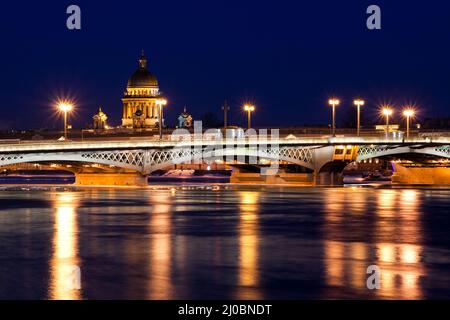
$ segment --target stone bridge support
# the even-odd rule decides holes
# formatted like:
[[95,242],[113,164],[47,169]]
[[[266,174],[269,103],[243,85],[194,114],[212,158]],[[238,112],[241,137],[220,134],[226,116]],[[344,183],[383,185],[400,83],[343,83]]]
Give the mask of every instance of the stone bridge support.
[[148,186],[148,179],[146,175],[143,175],[137,172],[125,172],[117,173],[107,172],[101,173],[90,172],[86,173],[75,173],[75,185],[80,186]]
[[396,163],[394,165],[394,173],[391,181],[395,184],[425,185],[450,185],[450,168],[446,167],[406,167]]
[[320,172],[314,175],[314,185],[317,186],[336,186],[343,185],[343,176],[342,172]]
[[259,172],[247,172],[238,167],[233,167],[233,172],[230,178],[230,183],[243,184],[258,184],[281,185],[299,185],[310,186],[314,185],[314,173],[287,173],[284,169],[280,168],[272,174],[267,175],[263,175]]
[[343,185],[343,170],[349,163],[355,160],[358,152],[357,147],[351,146],[328,146],[326,147],[322,147],[315,150],[315,158],[314,181],[314,185],[319,186],[334,186]]

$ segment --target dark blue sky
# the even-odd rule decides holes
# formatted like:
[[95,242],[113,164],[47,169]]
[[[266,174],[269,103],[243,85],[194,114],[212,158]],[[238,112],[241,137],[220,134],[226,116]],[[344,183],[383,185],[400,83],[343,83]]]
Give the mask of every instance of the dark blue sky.
[[[176,1],[81,1],[7,1],[0,4],[0,32],[2,40],[0,55],[0,80],[2,111],[0,128],[60,126],[60,118],[55,117],[51,104],[55,96],[71,96],[77,98],[77,118],[74,123],[80,125],[91,121],[91,117],[101,103],[113,124],[119,124],[121,115],[121,97],[128,77],[136,68],[140,49],[145,49],[151,71],[157,75],[161,89],[169,99],[166,116],[171,124],[186,104],[196,119],[206,112],[214,112],[221,116],[220,106],[226,98],[232,107],[230,117],[234,123],[245,124],[245,116],[239,106],[248,99],[258,107],[252,122],[258,126],[278,126],[329,123],[329,110],[326,105],[328,96],[337,95],[343,100],[338,115],[350,112],[353,97],[360,96],[368,100],[366,114],[376,117],[376,105],[385,101],[396,104],[414,103],[420,106],[422,116],[450,116],[450,5],[444,1],[285,1],[242,0]],[[382,31],[369,31],[366,27],[366,7],[376,3],[382,8]],[[82,31],[66,30],[66,7],[71,4],[80,5],[82,12]]]

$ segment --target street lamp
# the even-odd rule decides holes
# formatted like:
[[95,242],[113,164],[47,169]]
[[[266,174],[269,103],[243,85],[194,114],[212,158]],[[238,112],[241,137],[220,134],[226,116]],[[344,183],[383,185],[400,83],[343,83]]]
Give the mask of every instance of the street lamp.
[[227,102],[226,100],[223,106],[222,105],[222,109],[224,112],[224,129],[226,130],[228,125],[227,122],[228,118],[227,120],[228,110],[229,112],[230,108],[227,103]]
[[405,110],[404,110],[403,114],[406,118],[407,126],[407,138],[409,138],[410,134],[410,120],[413,116],[414,118],[415,111],[412,109],[407,109]]
[[244,110],[247,111],[248,121],[248,129],[252,128],[251,127],[251,111],[252,113],[255,109],[255,106],[247,104],[245,105],[244,106]]
[[338,99],[334,98],[330,99],[329,99],[328,103],[332,106],[332,132],[334,138],[336,132],[335,119],[335,109],[340,103],[340,101]]
[[166,105],[167,104],[167,100],[165,99],[158,99],[157,98],[156,103],[159,107],[158,124],[159,122],[159,139],[162,140],[162,107]]
[[356,99],[355,101],[354,99],[354,104],[357,108],[357,136],[361,135],[360,134],[360,110],[361,106],[364,106],[365,102],[365,101],[360,99]]
[[382,113],[386,118],[386,138],[388,137],[389,133],[389,117],[393,114],[393,110],[389,107],[385,107],[382,109]]
[[67,120],[68,112],[69,112],[73,110],[73,105],[70,103],[66,102],[62,102],[58,104],[58,109],[63,113],[64,117],[64,139],[67,140]]

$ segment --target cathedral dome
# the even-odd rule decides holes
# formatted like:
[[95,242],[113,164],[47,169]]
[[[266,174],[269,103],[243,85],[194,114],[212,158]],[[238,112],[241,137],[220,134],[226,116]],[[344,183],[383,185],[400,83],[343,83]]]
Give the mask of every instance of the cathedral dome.
[[147,60],[143,52],[139,60],[139,67],[137,71],[133,73],[133,75],[129,78],[128,82],[127,87],[158,87],[158,82],[156,78],[152,73],[147,70]]

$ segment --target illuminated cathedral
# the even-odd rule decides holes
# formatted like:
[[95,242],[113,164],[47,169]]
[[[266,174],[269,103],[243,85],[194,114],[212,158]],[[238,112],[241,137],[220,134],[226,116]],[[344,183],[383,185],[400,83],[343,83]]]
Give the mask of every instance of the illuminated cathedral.
[[[143,51],[142,53],[139,62],[138,68],[131,76],[128,81],[127,87],[122,100],[123,106],[122,127],[131,128],[155,128],[158,124],[159,107],[157,104],[157,100],[162,98],[159,89],[159,85],[156,78],[147,68],[147,60]],[[164,117],[160,116],[163,120],[162,122],[164,125]]]
[[107,121],[108,118],[106,114],[102,111],[102,107],[100,106],[98,111],[93,117],[93,129],[96,130],[103,130],[108,128]]

